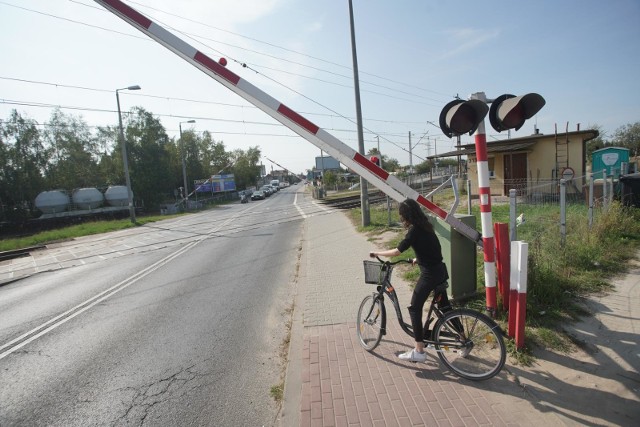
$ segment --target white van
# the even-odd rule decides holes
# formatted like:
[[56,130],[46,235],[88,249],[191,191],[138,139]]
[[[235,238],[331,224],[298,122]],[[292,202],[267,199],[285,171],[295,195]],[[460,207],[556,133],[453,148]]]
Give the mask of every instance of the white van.
[[274,189],[274,193],[276,191],[279,191],[280,187],[279,186],[279,180],[275,179],[277,180],[271,180],[270,183],[271,187],[275,188]]

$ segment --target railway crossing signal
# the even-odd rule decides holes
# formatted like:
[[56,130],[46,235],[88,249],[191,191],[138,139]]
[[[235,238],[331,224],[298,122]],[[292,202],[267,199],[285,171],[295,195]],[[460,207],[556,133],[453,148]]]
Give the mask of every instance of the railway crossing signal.
[[510,129],[518,130],[523,126],[524,122],[534,116],[547,103],[542,96],[536,93],[530,93],[520,96],[505,94],[487,102],[491,103],[490,109],[483,100],[477,99],[463,100],[457,99],[449,103],[442,109],[439,119],[440,128],[445,135],[449,137],[458,136],[466,133],[473,134],[484,119],[488,111],[490,124],[498,132]]
[[544,106],[546,102],[542,96],[536,93],[529,93],[529,94],[518,96],[507,94],[502,95],[492,101],[489,113],[489,119],[492,126],[496,131],[500,132],[504,130],[513,129],[518,130],[523,126],[524,122],[532,117]]
[[471,134],[476,131],[479,125],[484,119],[489,109],[485,103],[477,99],[465,100],[456,99],[445,106],[440,114],[439,121],[440,127],[443,133],[450,138],[453,136],[458,136],[467,133]]

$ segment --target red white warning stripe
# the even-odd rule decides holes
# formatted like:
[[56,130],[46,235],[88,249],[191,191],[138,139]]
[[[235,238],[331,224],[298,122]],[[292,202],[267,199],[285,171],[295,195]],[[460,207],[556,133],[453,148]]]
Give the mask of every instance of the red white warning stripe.
[[484,271],[487,307],[489,311],[495,312],[497,307],[496,286],[495,257],[495,244],[493,231],[489,176],[485,129],[484,122],[481,122],[476,131],[475,136],[475,142],[477,162],[478,183],[481,218],[481,228],[483,239],[484,263]]
[[313,123],[215,61],[119,0],[94,0],[99,4],[118,16],[204,72],[208,75],[257,107],[313,144],[325,151],[397,201],[402,201],[407,198],[413,199],[448,223],[455,229],[481,246],[483,242],[479,233],[422,196],[416,191],[345,144]]

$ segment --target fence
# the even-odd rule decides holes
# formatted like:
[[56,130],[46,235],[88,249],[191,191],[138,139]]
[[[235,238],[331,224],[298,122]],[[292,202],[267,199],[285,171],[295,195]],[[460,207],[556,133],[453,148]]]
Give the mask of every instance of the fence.
[[[607,210],[615,198],[623,198],[624,192],[617,177],[602,173],[601,177],[597,174],[591,174],[570,179],[557,179],[543,180],[539,179],[501,180],[497,184],[505,189],[507,196],[492,196],[492,205],[510,204],[509,215],[510,236],[512,241],[516,240],[516,229],[526,221],[527,211],[538,207],[551,208],[557,208],[558,215],[546,217],[544,221],[552,221],[539,228],[558,227],[560,240],[564,243],[567,233],[567,210],[569,206],[576,207],[575,212],[581,211],[580,218],[584,217],[584,210],[579,207],[587,208],[586,217],[589,227],[593,224],[594,216]],[[443,181],[442,177],[435,180],[428,179],[424,176],[414,177],[413,187],[425,195]],[[453,188],[445,188],[435,196],[436,200],[431,199],[447,211],[448,203],[456,197]],[[470,180],[459,184],[462,188],[460,192],[466,194],[467,215],[472,213],[472,205],[479,202],[473,200],[473,191],[470,187]],[[459,206],[464,209],[464,202]]]

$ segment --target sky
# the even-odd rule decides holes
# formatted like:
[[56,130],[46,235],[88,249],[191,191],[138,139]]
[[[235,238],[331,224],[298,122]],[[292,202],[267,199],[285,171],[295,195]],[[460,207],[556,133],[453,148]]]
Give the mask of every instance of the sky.
[[[442,108],[457,96],[465,100],[473,93],[484,92],[490,100],[504,94],[540,93],[546,101],[544,108],[518,131],[496,133],[486,120],[487,141],[527,136],[534,133],[534,125],[545,134],[597,127],[609,138],[619,127],[640,121],[640,0],[458,0],[353,0],[354,21],[365,152],[374,147],[403,165],[418,164],[428,156],[453,150],[456,142],[446,137],[437,125]],[[81,118],[93,131],[99,126],[118,125],[115,90],[139,84],[141,91],[119,91],[123,115],[136,106],[142,107],[161,120],[170,137],[178,137],[179,130],[208,131],[229,150],[260,147],[267,170],[284,168],[300,174],[313,167],[320,150],[199,70],[91,0],[0,0],[0,120],[9,119],[12,109],[44,126],[57,106],[66,115]],[[227,58],[227,68],[357,150],[358,138],[348,0],[123,0],[129,5],[213,59]],[[462,144],[474,142],[471,136],[463,135]]]

